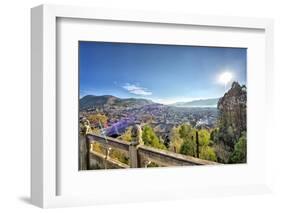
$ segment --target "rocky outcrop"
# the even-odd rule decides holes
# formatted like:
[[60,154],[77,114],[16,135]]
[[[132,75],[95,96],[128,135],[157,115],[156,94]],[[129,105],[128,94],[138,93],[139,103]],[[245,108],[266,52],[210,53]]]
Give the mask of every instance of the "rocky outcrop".
[[219,140],[225,142],[223,143],[233,149],[235,144],[238,140],[243,132],[247,130],[247,118],[246,114],[247,110],[247,89],[245,85],[241,85],[237,82],[233,82],[231,87],[228,92],[226,92],[224,96],[220,98],[217,105],[219,112],[218,122],[219,126]]

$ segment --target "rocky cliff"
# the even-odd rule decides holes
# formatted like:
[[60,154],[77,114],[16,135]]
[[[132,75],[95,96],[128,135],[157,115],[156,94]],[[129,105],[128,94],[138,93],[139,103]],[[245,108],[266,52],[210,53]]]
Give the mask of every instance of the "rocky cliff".
[[224,144],[228,146],[233,149],[235,144],[241,136],[242,132],[247,130],[247,118],[246,114],[247,110],[247,89],[245,85],[241,85],[237,82],[233,82],[231,87],[228,92],[226,92],[224,96],[220,98],[217,105],[219,112],[218,125],[219,123],[220,140],[224,142]]

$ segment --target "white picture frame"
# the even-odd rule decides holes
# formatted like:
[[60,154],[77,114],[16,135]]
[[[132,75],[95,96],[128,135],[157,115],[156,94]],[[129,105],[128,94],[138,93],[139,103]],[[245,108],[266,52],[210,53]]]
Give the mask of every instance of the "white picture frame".
[[[57,93],[61,82],[57,79],[58,59],[58,22],[61,18],[70,20],[94,20],[124,22],[150,24],[172,27],[179,26],[197,26],[201,28],[223,29],[229,32],[240,30],[252,30],[262,32],[262,36],[258,42],[262,42],[262,67],[258,79],[248,79],[248,81],[264,82],[264,87],[259,88],[264,97],[262,105],[267,107],[267,113],[262,106],[259,112],[266,113],[262,119],[266,125],[263,146],[270,150],[270,131],[269,127],[271,116],[271,110],[273,106],[273,98],[271,94],[273,74],[273,21],[269,19],[243,18],[237,17],[223,17],[166,13],[156,13],[144,11],[129,11],[68,6],[42,5],[31,9],[31,51],[32,61],[31,65],[32,79],[32,99],[31,108],[32,116],[31,121],[32,125],[31,162],[31,199],[32,203],[43,208],[64,206],[87,205],[103,203],[130,202],[136,202],[150,200],[175,199],[202,196],[245,194],[269,192],[271,184],[270,159],[269,151],[263,156],[263,164],[260,168],[255,168],[256,173],[265,175],[261,178],[257,178],[252,184],[248,181],[238,181],[231,184],[223,181],[219,184],[200,184],[200,176],[222,170],[215,167],[197,171],[193,170],[197,175],[193,176],[192,180],[198,181],[192,183],[193,187],[183,184],[182,188],[168,182],[164,190],[159,186],[149,186],[151,190],[148,195],[144,192],[147,188],[143,185],[133,191],[132,187],[134,183],[149,176],[161,175],[173,170],[174,174],[163,177],[163,181],[176,177],[184,173],[185,168],[169,168],[162,170],[134,170],[127,173],[134,179],[127,182],[129,184],[118,188],[118,193],[111,193],[99,191],[95,194],[84,193],[85,187],[89,182],[85,182],[80,193],[60,194],[58,189],[61,182],[60,176],[61,168],[58,164],[61,152],[58,151],[58,143],[57,123],[58,117],[57,110],[58,106]],[[247,171],[247,167],[240,166],[236,171],[235,167],[224,168],[231,173]],[[87,173],[101,182],[104,177],[102,173]],[[106,175],[117,178],[124,174],[113,171],[107,171]],[[120,198],[119,193],[128,193],[126,200]],[[261,146],[258,145],[256,153],[261,150]],[[77,190],[73,185],[70,191]],[[254,96],[254,92],[248,94]]]

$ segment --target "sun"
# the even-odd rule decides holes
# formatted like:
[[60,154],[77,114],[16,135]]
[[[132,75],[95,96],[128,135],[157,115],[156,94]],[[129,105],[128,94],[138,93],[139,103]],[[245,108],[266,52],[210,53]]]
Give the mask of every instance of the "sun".
[[224,73],[220,74],[219,78],[219,82],[225,85],[227,85],[233,78],[233,77],[232,73],[228,72],[222,72]]

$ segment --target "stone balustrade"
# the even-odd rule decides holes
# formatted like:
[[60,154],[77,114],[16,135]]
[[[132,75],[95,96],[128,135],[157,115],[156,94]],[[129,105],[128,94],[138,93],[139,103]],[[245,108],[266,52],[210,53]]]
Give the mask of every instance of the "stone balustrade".
[[[217,165],[218,163],[176,153],[170,151],[162,150],[151,147],[144,145],[141,139],[141,129],[139,126],[135,126],[132,130],[132,134],[133,142],[127,142],[108,137],[106,137],[94,134],[87,134],[84,136],[80,136],[80,158],[79,169],[82,170],[98,169],[121,168],[143,168],[148,166],[152,162],[159,166],[181,166],[204,165]],[[128,156],[129,160],[128,164],[121,163],[117,160],[110,157],[110,152],[114,149],[118,150],[124,153]],[[91,149],[91,144],[96,143],[101,145],[106,151],[104,154],[96,152]]]

